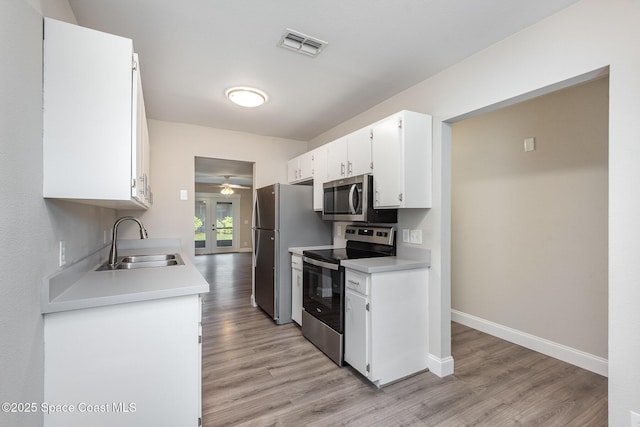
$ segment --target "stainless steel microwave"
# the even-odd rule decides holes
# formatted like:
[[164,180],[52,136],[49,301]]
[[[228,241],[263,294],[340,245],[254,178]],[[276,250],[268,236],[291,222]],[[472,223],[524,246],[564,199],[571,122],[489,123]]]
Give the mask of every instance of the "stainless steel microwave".
[[323,213],[322,217],[324,220],[341,221],[372,222],[373,223],[397,223],[397,209],[374,209],[373,204],[373,176],[368,174],[345,178],[328,182],[323,184]]

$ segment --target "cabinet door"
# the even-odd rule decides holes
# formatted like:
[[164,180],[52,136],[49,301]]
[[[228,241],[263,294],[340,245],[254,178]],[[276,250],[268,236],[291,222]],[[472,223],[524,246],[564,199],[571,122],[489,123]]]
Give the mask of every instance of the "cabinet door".
[[292,159],[287,162],[287,179],[288,183],[294,183],[298,181],[298,172],[299,174],[298,168],[299,158],[297,157],[293,159]]
[[292,289],[291,293],[292,303],[291,302],[292,310],[292,320],[301,326],[302,318],[302,297],[303,299],[302,290],[302,257],[298,255],[292,255],[291,258],[292,272],[291,283]]
[[370,321],[369,313],[367,309],[368,300],[364,296],[349,290],[345,291],[345,342],[344,355],[345,361],[358,371],[365,376],[369,375],[368,369],[369,359]]
[[131,202],[132,174],[132,71],[133,45],[132,40],[50,19],[45,19],[43,52],[43,197],[78,199],[107,202],[117,206],[117,201]]
[[313,208],[317,211],[322,211],[323,207],[323,185],[327,180],[327,145],[320,146],[312,151],[313,155],[313,191],[314,195],[313,200]]
[[371,173],[371,131],[369,127],[366,127],[347,135],[347,176],[354,176]]
[[149,166],[149,149],[148,132],[142,87],[141,76],[138,61],[138,54],[133,54],[134,62],[132,77],[132,121],[131,166],[131,197],[145,205],[148,205],[149,198],[148,189],[149,185],[148,180]]
[[374,124],[373,129],[372,149],[374,184],[374,207],[379,208],[386,208],[401,207],[403,198],[402,164],[401,160],[402,156],[401,121],[399,117],[394,116]]
[[346,176],[347,166],[347,137],[343,137],[327,144],[327,180],[329,181],[342,178]]
[[[44,425],[51,427],[76,425],[105,427],[110,426],[132,427],[137,426],[195,426],[200,415],[201,389],[200,300],[198,295],[185,296],[48,314],[44,317],[45,353],[44,402],[55,403],[109,405],[109,411],[104,410],[97,414],[91,411],[67,413],[61,412],[44,415]],[[158,390],[172,390],[167,393]]]
[[313,178],[313,156],[312,152],[307,152],[299,156],[299,162],[298,166],[299,172],[299,179],[304,181],[309,180]]
[[293,321],[294,321],[299,325],[301,325],[302,319],[302,270],[292,269],[292,314],[291,316]]

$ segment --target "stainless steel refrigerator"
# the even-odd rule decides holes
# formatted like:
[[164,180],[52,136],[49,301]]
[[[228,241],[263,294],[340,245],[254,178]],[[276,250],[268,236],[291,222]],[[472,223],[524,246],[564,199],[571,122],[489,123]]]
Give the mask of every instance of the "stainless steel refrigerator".
[[332,243],[332,226],[330,222],[326,222],[321,219],[321,213],[313,211],[313,187],[304,185],[288,185],[279,183],[257,189],[254,207],[254,290],[252,301],[261,308],[278,324],[291,323],[291,269],[289,247],[324,245]]

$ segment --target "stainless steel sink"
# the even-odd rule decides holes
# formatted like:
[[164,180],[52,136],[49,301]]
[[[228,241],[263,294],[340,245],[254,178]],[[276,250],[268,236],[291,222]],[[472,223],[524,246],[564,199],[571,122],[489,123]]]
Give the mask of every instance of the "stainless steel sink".
[[162,267],[178,265],[178,261],[174,259],[169,260],[156,261],[134,262],[121,262],[117,264],[116,269],[130,269],[143,268]]
[[133,263],[144,262],[167,261],[176,261],[178,254],[165,254],[161,255],[140,255],[126,256],[119,262],[124,263]]
[[144,268],[156,268],[180,265],[184,265],[184,262],[179,254],[159,254],[155,255],[132,255],[121,258],[115,265],[111,265],[108,261],[96,269],[96,271],[101,271],[124,270]]

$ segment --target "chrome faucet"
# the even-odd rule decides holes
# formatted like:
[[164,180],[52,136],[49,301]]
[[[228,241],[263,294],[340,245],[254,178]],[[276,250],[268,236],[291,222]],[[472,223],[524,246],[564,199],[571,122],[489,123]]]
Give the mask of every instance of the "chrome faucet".
[[148,235],[146,230],[144,226],[140,220],[134,217],[130,216],[126,216],[117,220],[113,226],[111,247],[109,255],[109,265],[114,268],[117,263],[117,231],[119,224],[127,220],[131,220],[136,222],[139,226],[140,230],[140,239],[147,239]]

